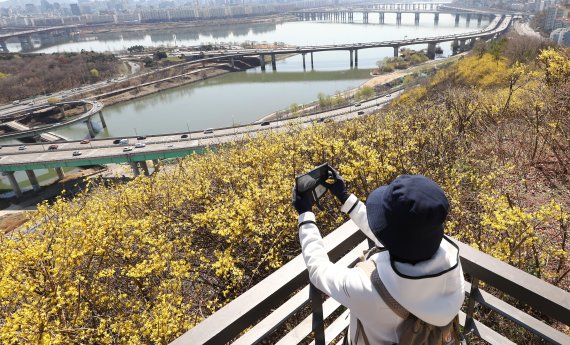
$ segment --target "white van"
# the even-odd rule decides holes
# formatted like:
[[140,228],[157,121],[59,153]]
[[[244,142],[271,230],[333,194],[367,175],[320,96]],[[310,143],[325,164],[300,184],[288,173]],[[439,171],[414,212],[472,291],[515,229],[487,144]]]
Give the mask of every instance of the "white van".
[[121,139],[119,142],[120,145],[127,145],[129,143],[129,139],[123,138],[125,139]]

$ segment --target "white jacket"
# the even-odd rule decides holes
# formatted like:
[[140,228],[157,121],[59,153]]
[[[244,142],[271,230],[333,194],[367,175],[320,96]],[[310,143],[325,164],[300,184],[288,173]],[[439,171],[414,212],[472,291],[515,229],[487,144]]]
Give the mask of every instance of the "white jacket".
[[[303,256],[308,269],[310,280],[316,287],[345,306],[350,309],[350,336],[351,344],[365,344],[361,336],[358,340],[354,339],[356,331],[356,318],[360,319],[366,334],[371,344],[393,344],[399,342],[398,327],[403,320],[394,313],[381,298],[362,269],[343,267],[330,262],[319,231],[315,223],[315,216],[311,211],[299,215],[299,233]],[[370,257],[376,262],[379,275],[390,294],[407,310],[426,322],[439,326],[447,325],[457,314],[464,300],[464,280],[457,247],[444,237],[438,250],[432,258],[414,265],[397,262],[391,263],[388,252],[384,251]],[[350,217],[366,236],[375,242],[378,246],[382,246],[372,233],[369,227],[366,214],[366,206],[352,194],[340,210],[346,213],[350,210]]]

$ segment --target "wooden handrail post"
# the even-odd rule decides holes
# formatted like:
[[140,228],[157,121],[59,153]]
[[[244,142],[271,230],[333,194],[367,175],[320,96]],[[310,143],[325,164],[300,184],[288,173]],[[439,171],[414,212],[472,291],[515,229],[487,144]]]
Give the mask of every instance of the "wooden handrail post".
[[463,333],[466,335],[474,329],[473,315],[475,306],[475,300],[474,295],[478,292],[479,288],[479,279],[476,277],[472,277],[471,288],[468,301],[466,315],[465,325]]
[[309,291],[309,296],[311,303],[313,320],[312,321],[312,328],[315,335],[315,345],[325,345],[324,323],[323,314],[323,299],[322,292],[311,283]]

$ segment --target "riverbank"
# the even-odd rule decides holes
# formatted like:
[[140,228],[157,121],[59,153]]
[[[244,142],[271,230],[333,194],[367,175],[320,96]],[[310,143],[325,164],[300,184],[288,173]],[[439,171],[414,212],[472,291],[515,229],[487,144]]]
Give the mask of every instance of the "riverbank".
[[[381,85],[389,84],[407,75],[410,75],[426,69],[435,67],[439,65],[450,63],[464,56],[467,52],[445,58],[436,60],[430,60],[418,65],[401,70],[398,70],[393,72],[380,75],[375,75],[371,69],[370,74],[372,78],[355,88],[340,93],[339,95],[343,97],[353,97],[358,90],[365,87],[370,87],[375,88]],[[260,123],[266,121],[273,121],[290,117],[292,116],[287,116],[287,112],[280,110],[264,116],[255,122]],[[305,113],[306,112],[310,112],[316,108],[318,104],[316,100],[306,107],[301,109],[299,112]]]
[[[166,78],[162,78],[158,80],[145,83],[145,85],[133,87],[131,91],[127,91],[107,97],[99,95],[89,97],[94,98],[102,102],[107,106],[123,102],[129,101],[155,93],[212,78],[228,73],[240,71],[240,70],[232,67],[227,63],[210,63],[203,66],[196,62],[197,69],[182,73]],[[284,60],[296,54],[284,54],[276,56],[276,60]],[[260,49],[268,48],[265,46],[260,46]],[[241,71],[245,71],[247,69],[242,69]],[[255,68],[255,65],[250,68]]]
[[111,25],[92,27],[85,27],[80,29],[80,33],[85,34],[91,34],[115,32],[121,33],[128,32],[138,32],[152,30],[165,30],[186,28],[209,27],[217,27],[235,24],[248,24],[281,23],[296,20],[296,17],[289,15],[278,14],[275,15],[255,17],[235,18],[229,18],[209,20],[200,20],[184,22],[156,23],[115,24]]
[[429,67],[434,67],[445,63],[449,63],[458,59],[468,53],[467,52],[459,54],[453,56],[442,59],[434,60],[430,60],[423,63],[403,70],[399,70],[392,72],[384,74],[378,75],[370,74],[374,77],[360,86],[362,87],[375,87],[379,85],[389,83],[405,76],[422,70]]
[[219,64],[203,68],[172,77],[167,80],[156,81],[148,85],[133,88],[133,91],[128,91],[107,97],[102,97],[94,96],[106,106],[129,101],[155,93],[193,83],[203,80],[219,76],[231,72],[227,69],[221,68]]

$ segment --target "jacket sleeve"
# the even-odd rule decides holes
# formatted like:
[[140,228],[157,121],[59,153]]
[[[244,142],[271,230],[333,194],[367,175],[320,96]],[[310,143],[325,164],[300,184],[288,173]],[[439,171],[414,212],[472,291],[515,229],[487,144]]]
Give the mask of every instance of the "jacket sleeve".
[[383,247],[383,246],[378,240],[372,232],[369,226],[367,217],[366,206],[352,193],[342,206],[341,211],[345,213],[348,213],[351,219],[366,236],[376,244],[376,246]]
[[315,215],[311,212],[307,212],[299,215],[299,236],[302,249],[302,254],[308,270],[310,281],[320,290],[346,307],[351,308],[353,304],[358,303],[358,297],[362,295],[359,291],[363,291],[363,274],[356,269],[353,269],[332,263],[329,259],[320,233],[315,222]]

